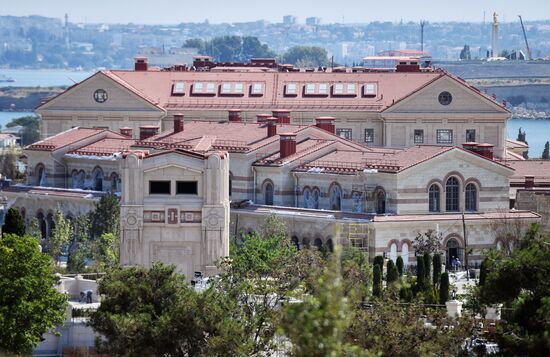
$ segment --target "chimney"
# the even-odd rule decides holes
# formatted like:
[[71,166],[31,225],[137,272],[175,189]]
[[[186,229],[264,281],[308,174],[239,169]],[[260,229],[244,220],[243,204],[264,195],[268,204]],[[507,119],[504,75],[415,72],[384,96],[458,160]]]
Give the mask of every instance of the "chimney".
[[290,111],[288,110],[274,110],[272,111],[273,117],[279,118],[278,119],[279,124],[290,124]]
[[174,113],[174,133],[178,133],[183,131],[184,129],[184,114],[180,113],[176,113],[175,115]]
[[333,134],[335,134],[335,128],[334,124],[335,118],[333,117],[325,116],[323,117],[317,117],[316,120],[316,127],[323,129]]
[[147,57],[136,57],[134,58],[135,64],[135,71],[147,71],[148,69],[148,61]]
[[231,122],[240,122],[242,121],[241,110],[239,109],[232,109],[228,110],[228,120]]
[[533,188],[535,183],[534,181],[535,177],[532,175],[526,175],[525,177],[524,175],[525,181],[525,188],[527,189],[531,189]]
[[494,145],[486,143],[482,143],[484,144],[478,144],[477,147],[478,151],[477,153],[482,156],[491,160],[493,160],[493,151]]
[[275,136],[277,133],[277,124],[279,120],[278,118],[274,117],[270,117],[265,119],[266,123],[267,121],[267,137],[269,138]]
[[139,126],[140,131],[139,140],[143,141],[157,134],[158,134],[159,128],[158,126],[150,125]]
[[118,130],[120,130],[120,134],[121,134],[128,137],[132,138],[132,128],[128,127],[122,127]]
[[474,142],[466,142],[464,143],[463,144],[463,149],[474,153],[477,154],[479,154],[478,145],[478,143]]
[[265,123],[267,118],[271,117],[271,115],[269,114],[257,114],[257,123]]
[[296,134],[292,133],[281,133],[280,136],[280,158],[283,159],[296,153]]

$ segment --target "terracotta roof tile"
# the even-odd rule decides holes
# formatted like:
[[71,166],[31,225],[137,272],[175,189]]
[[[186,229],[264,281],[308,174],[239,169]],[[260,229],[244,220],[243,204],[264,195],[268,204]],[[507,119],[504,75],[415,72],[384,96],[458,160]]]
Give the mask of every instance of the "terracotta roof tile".
[[550,160],[510,160],[502,162],[506,165],[514,169],[515,172],[511,180],[512,183],[523,183],[525,180],[525,176],[534,176],[536,183],[550,183]]

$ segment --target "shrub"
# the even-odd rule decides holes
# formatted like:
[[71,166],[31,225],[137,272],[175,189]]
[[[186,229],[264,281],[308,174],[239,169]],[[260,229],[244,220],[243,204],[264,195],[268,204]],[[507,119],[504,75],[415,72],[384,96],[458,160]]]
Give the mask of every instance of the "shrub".
[[433,276],[432,281],[434,286],[439,286],[441,271],[441,255],[436,253],[433,257]]
[[404,264],[403,260],[401,256],[399,256],[398,258],[397,256],[396,264],[397,270],[400,277],[403,276],[404,268]]
[[379,264],[375,264],[373,270],[373,295],[378,297],[381,295],[382,287],[382,273]]
[[422,256],[417,256],[417,281],[416,283],[417,287],[417,291],[421,291],[424,289],[425,285],[425,277],[424,260]]
[[439,300],[440,304],[445,304],[449,299],[449,277],[447,272],[446,272],[442,274],[441,273],[439,292]]
[[391,259],[390,259],[387,264],[387,272],[386,279],[388,284],[392,283],[397,281],[399,276],[398,273],[397,268]]

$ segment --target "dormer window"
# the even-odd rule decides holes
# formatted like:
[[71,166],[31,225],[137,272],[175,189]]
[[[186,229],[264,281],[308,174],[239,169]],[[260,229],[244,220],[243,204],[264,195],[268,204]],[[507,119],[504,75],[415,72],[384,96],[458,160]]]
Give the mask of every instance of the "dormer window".
[[295,83],[287,83],[285,87],[285,95],[288,96],[296,96],[297,94],[297,84]]
[[261,83],[254,83],[251,85],[250,94],[250,95],[255,96],[259,96],[263,95],[263,84]]
[[172,95],[184,95],[185,91],[185,83],[183,82],[176,82],[173,84],[172,91]]
[[329,87],[327,83],[307,83],[305,86],[304,91],[304,95],[307,96],[328,96],[329,92],[328,94]]
[[363,86],[363,96],[366,97],[376,97],[377,95],[377,84],[375,83],[368,83]]
[[238,83],[224,82],[226,83],[222,83],[220,91],[221,96],[222,95],[229,95],[240,96],[244,95],[244,87],[243,83],[239,82]]
[[336,83],[335,85],[334,83],[332,95],[337,96],[356,96],[356,84],[352,83]]
[[201,82],[197,82],[193,84],[192,89],[192,94],[195,95],[215,95],[215,83],[211,83],[211,82],[207,83]]

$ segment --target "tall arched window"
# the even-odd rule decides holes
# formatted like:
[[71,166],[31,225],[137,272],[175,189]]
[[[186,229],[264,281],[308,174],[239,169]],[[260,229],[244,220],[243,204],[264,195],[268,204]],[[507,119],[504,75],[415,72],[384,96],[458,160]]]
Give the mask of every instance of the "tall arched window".
[[473,184],[471,183],[466,186],[465,191],[465,210],[468,211],[477,211],[477,187]]
[[353,211],[356,212],[363,212],[363,196],[361,192],[354,191],[352,194],[353,207]]
[[319,202],[320,192],[319,188],[315,187],[313,187],[311,195],[312,195],[311,202],[312,200],[312,204],[311,208],[316,209],[320,208],[319,207]]
[[36,216],[37,219],[39,224],[42,239],[45,239],[47,236],[47,224],[43,213],[42,212],[38,212]]
[[459,180],[455,177],[450,177],[446,183],[446,211],[456,212],[459,211]]
[[71,188],[76,189],[74,188],[78,188],[78,172],[77,170],[73,170],[71,174]]
[[35,171],[36,179],[35,184],[38,186],[44,186],[46,178],[46,173],[45,166],[41,163],[36,166]]
[[389,259],[390,259],[395,263],[397,259],[397,245],[396,243],[392,243],[390,246]]
[[103,176],[104,178],[103,170],[99,167],[95,169],[92,175],[93,179],[93,190],[98,191],[102,191],[103,189]]
[[408,266],[409,258],[409,244],[406,242],[405,241],[402,245],[401,252],[401,256],[405,267]]
[[264,191],[264,201],[265,205],[273,205],[274,197],[274,189],[273,184],[268,182],[268,183],[265,184]]
[[378,214],[382,214],[386,213],[386,195],[384,190],[380,189],[381,190],[378,190],[375,197],[376,209],[376,213]]
[[313,208],[312,205],[312,195],[311,190],[309,187],[305,187],[303,191],[303,207],[306,208]]
[[429,189],[429,211],[432,212],[440,212],[440,189],[438,185],[434,184],[432,184]]
[[341,210],[341,206],[342,192],[341,187],[337,184],[333,184],[330,189],[330,209],[333,210]]
[[111,192],[120,192],[120,178],[118,174],[114,172],[113,172],[110,177],[111,183]]

